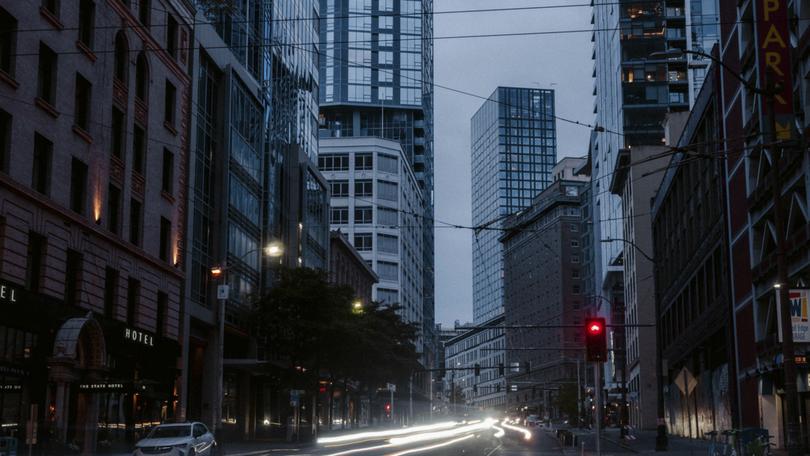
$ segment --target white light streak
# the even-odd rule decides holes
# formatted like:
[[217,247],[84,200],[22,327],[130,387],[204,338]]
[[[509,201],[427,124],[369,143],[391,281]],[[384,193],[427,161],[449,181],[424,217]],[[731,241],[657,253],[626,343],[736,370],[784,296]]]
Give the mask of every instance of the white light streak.
[[477,431],[490,429],[496,422],[490,419],[474,424],[468,425],[453,429],[441,431],[424,433],[390,439],[390,443],[397,445],[403,445],[422,441],[433,440],[456,437],[456,436]]
[[493,425],[493,429],[497,430],[496,431],[496,433],[494,435],[495,438],[502,438],[505,434],[505,433],[504,429]]
[[419,426],[392,430],[369,432],[363,432],[339,436],[318,438],[317,444],[323,444],[346,443],[372,439],[380,439],[397,436],[429,431],[452,428],[460,424],[456,422],[443,422],[430,425]]
[[504,423],[502,423],[503,427],[517,432],[523,433],[525,441],[526,440],[531,440],[532,436],[532,434],[529,430],[522,427],[515,426]]
[[468,435],[446,441],[441,443],[423,447],[411,449],[387,455],[388,456],[399,456],[433,450],[439,448],[452,445],[454,444],[468,439],[474,437],[473,433]]

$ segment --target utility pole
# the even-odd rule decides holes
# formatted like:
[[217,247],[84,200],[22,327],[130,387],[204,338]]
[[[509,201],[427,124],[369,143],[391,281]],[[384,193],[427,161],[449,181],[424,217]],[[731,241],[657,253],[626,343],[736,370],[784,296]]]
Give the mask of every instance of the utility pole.
[[801,432],[799,420],[799,400],[796,380],[797,376],[789,295],[790,284],[786,252],[784,213],[782,201],[782,187],[780,177],[782,157],[785,152],[784,147],[776,144],[775,97],[781,90],[791,90],[790,86],[784,89],[776,84],[771,69],[766,74],[767,117],[765,140],[770,144],[773,166],[771,172],[773,184],[773,216],[776,234],[777,283],[775,287],[777,296],[776,303],[778,307],[780,319],[778,323],[781,330],[785,397],[784,401],[786,424],[786,446],[789,456],[799,456],[801,452]]
[[595,400],[596,411],[595,415],[596,425],[596,452],[597,456],[601,456],[601,447],[602,405],[602,397],[601,374],[602,362],[594,362],[595,378],[595,394],[596,402]]
[[582,388],[580,378],[580,360],[578,356],[576,360],[577,362],[577,427],[581,427],[582,415],[582,409],[581,411],[582,403],[581,394]]

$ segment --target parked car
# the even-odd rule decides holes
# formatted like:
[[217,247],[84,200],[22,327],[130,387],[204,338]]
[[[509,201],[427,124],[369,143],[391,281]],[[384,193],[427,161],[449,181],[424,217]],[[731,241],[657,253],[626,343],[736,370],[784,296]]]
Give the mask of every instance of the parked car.
[[215,456],[217,446],[214,436],[203,423],[197,422],[189,423],[163,424],[154,427],[146,437],[136,443],[133,456]]
[[538,415],[529,415],[526,419],[525,423],[527,427],[535,427],[540,425],[541,421]]

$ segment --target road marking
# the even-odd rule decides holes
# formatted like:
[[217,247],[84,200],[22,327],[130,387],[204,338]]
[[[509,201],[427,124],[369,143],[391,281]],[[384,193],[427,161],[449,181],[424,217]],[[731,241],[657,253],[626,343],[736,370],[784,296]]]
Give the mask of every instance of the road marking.
[[489,452],[486,456],[490,456],[496,451],[502,447],[502,444],[499,444],[499,445]]

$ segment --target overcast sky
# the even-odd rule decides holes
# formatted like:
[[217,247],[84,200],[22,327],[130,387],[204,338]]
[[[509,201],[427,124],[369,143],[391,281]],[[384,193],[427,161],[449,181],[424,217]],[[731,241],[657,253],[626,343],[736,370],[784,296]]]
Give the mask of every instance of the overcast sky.
[[[593,87],[590,33],[569,33],[535,36],[459,39],[436,39],[434,51],[434,83],[487,97],[499,85],[550,88],[555,90],[557,116],[591,123],[593,119]],[[466,225],[471,224],[470,139],[470,119],[484,100],[435,87],[435,216],[437,220]],[[434,37],[476,34],[590,29],[590,7],[565,8],[465,14],[435,14],[434,19]],[[471,234],[469,230],[437,228],[435,240],[436,300],[436,322],[452,326],[453,320],[472,321],[472,271]],[[589,3],[579,0],[434,0],[434,11],[439,11]],[[581,156],[587,153],[589,129],[557,121],[558,145],[556,157]]]

